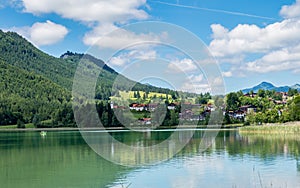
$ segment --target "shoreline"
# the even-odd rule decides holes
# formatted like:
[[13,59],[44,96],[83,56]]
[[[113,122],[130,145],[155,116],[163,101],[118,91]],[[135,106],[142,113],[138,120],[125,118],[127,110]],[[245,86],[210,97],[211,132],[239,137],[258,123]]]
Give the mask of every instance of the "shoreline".
[[300,121],[293,121],[295,122],[277,123],[270,123],[259,125],[254,125],[246,126],[238,128],[239,133],[246,134],[300,134]]
[[108,128],[100,127],[81,128],[77,127],[68,127],[46,128],[3,128],[5,127],[0,128],[0,132],[20,132],[33,131],[31,132],[38,131],[82,131],[80,130],[87,131],[99,131],[106,130],[110,131],[119,130],[149,130],[147,129],[154,130],[175,129],[207,129],[234,130],[238,130],[239,132],[248,133],[257,133],[268,132],[266,133],[272,132],[272,130],[267,130],[269,129],[276,128],[282,131],[284,129],[288,127],[295,127],[299,128],[299,133],[300,131],[300,121],[293,121],[295,122],[277,123],[270,123],[259,125],[253,125],[247,126],[232,124],[234,125],[224,125],[221,127],[215,126],[207,127],[205,126],[187,125],[177,127],[175,126],[164,126],[160,127],[157,129],[150,127],[133,127],[129,128],[123,127],[106,127]]
[[236,130],[236,127],[231,127],[233,128],[227,127],[222,127],[214,126],[208,127],[192,125],[186,125],[184,126],[177,126],[179,127],[173,126],[164,126],[160,127],[157,129],[154,127],[133,127],[129,128],[123,127],[106,127],[108,128],[100,127],[81,128],[77,127],[67,127],[47,128],[2,128],[1,127],[0,132],[22,132],[33,131],[31,132],[40,131],[66,131],[102,131],[106,130],[108,131],[127,130],[132,130],[130,129],[137,131],[142,130],[140,131],[150,130],[154,130],[179,129],[214,129],[219,130],[217,129],[224,130]]

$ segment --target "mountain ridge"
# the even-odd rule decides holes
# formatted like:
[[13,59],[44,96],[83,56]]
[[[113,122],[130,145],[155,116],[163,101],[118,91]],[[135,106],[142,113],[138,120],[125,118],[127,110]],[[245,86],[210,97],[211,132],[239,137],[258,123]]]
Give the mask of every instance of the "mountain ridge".
[[296,84],[289,86],[276,86],[273,84],[269,82],[264,81],[259,84],[250,88],[242,89],[241,91],[244,93],[249,93],[250,91],[257,92],[261,89],[266,90],[275,90],[277,92],[288,92],[289,89],[297,89],[299,93],[300,89],[300,84]]
[[[87,66],[92,65],[96,65],[103,69],[98,78],[95,90],[95,99],[103,101],[107,101],[120,90],[125,90],[134,85],[133,89],[151,91],[159,91],[163,93],[175,92],[170,90],[152,86],[144,85],[129,79],[113,70],[101,60],[87,54],[71,53],[62,55],[61,58],[51,56],[37,48],[21,36],[14,32],[4,32],[0,29],[0,71],[1,75],[0,90],[0,125],[11,125],[19,122],[20,125],[24,123],[33,123],[36,127],[41,126],[45,127],[60,126],[75,126],[72,108],[72,88],[74,76],[78,65],[81,60],[87,62]],[[114,84],[115,77],[120,77],[119,82]]]
[[[40,75],[49,80],[71,91],[74,77],[78,63],[83,60],[97,65],[105,70],[99,75],[100,81],[98,80],[96,90],[96,95],[97,99],[107,100],[118,90],[126,90],[133,85],[133,90],[143,90],[157,92],[168,93],[172,90],[153,86],[145,85],[135,81],[131,80],[120,74],[110,67],[103,61],[88,54],[73,53],[68,51],[60,56],[60,58],[51,56],[37,48],[24,38],[15,32],[4,32],[0,29],[0,59],[9,64],[30,72],[34,72],[35,74]],[[118,75],[122,79],[119,79],[120,83],[115,83],[113,82]],[[112,89],[113,83],[115,89]]]

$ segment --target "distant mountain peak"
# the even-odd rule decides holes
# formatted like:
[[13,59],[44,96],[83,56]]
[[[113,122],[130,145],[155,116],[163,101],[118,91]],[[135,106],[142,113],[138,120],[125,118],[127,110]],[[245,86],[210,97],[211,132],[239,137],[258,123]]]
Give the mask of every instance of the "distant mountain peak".
[[273,84],[269,82],[263,81],[263,83],[262,81],[260,85],[272,85],[273,87]]
[[265,87],[275,87],[273,84],[265,81],[261,82],[258,86]]
[[300,91],[300,84],[296,84],[292,86],[283,86],[277,87],[275,86],[271,83],[264,81],[259,84],[251,88],[243,89],[242,92],[245,93],[249,93],[250,91],[257,92],[261,89],[266,90],[275,90],[277,92],[289,92],[287,91],[291,88],[296,89],[299,91]]
[[291,86],[291,88],[299,90],[300,88],[300,84],[293,84],[295,85]]

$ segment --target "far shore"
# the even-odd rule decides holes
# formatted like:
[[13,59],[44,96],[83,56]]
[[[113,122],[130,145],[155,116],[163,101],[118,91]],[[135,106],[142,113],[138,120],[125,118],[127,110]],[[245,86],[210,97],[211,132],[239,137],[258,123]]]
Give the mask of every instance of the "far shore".
[[[186,125],[182,125],[177,127],[175,126],[162,126],[158,128],[158,130],[171,129],[210,129],[235,130],[239,130],[239,132],[248,133],[274,133],[278,132],[283,133],[281,132],[290,133],[300,133],[300,121],[294,121],[296,122],[276,123],[268,123],[260,125],[256,125],[244,126],[242,124],[238,124],[224,125],[221,127],[217,126],[213,126],[205,127],[207,126]],[[149,129],[151,130],[156,128],[154,127],[132,127],[128,128],[124,127],[88,127],[84,128],[74,127],[66,127],[44,128],[18,128],[12,126],[8,126],[7,128],[3,126],[3,127],[0,128],[0,132],[21,131],[96,131],[107,130],[111,131],[116,130],[145,130]]]
[[[123,127],[89,127],[85,128],[73,127],[65,127],[45,128],[11,128],[11,125],[10,128],[6,128],[4,127],[0,128],[0,132],[20,131],[97,131],[106,130],[110,131],[117,130],[142,130],[140,131],[148,130],[152,130],[157,128],[153,127],[129,127],[131,128]],[[159,130],[170,129],[217,129],[215,130],[220,129],[224,130],[226,129],[230,129],[230,127],[226,126],[227,127],[213,126],[205,127],[207,126],[188,125],[184,125],[182,126],[161,126],[157,129]],[[232,126],[232,128],[237,128],[234,126]]]
[[259,125],[253,125],[241,127],[238,129],[240,133],[253,134],[300,134],[300,121],[294,121],[296,122],[277,123],[270,123]]

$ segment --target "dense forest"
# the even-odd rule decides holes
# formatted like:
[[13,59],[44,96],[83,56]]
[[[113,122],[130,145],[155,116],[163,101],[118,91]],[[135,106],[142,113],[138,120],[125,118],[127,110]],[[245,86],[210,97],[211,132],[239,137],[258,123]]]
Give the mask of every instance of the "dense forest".
[[[111,96],[118,95],[117,90],[129,90],[165,93],[175,95],[176,93],[168,89],[137,83],[120,75],[102,61],[90,55],[74,53],[68,51],[59,58],[51,56],[41,51],[15,32],[4,32],[0,30],[0,70],[1,74],[0,91],[0,125],[10,125],[17,124],[23,127],[25,123],[32,123],[37,127],[46,126],[44,127],[63,126],[75,126],[72,109],[71,94],[73,79],[77,66],[80,61],[84,61],[96,65],[102,69],[97,82],[96,89],[95,98],[100,101],[108,101]],[[118,83],[113,83],[117,76],[119,77]],[[193,95],[186,93],[186,96]],[[105,109],[108,113],[110,109]]]
[[[17,122],[21,123],[28,123],[33,122],[37,127],[41,121],[51,119],[57,121],[61,121],[60,116],[73,116],[72,111],[68,110],[70,114],[63,114],[61,113],[67,109],[71,109],[71,95],[69,91],[53,82],[48,80],[43,77],[31,72],[26,71],[19,68],[0,61],[0,124],[3,125],[17,124]],[[68,122],[64,123],[72,123],[70,117]]]

